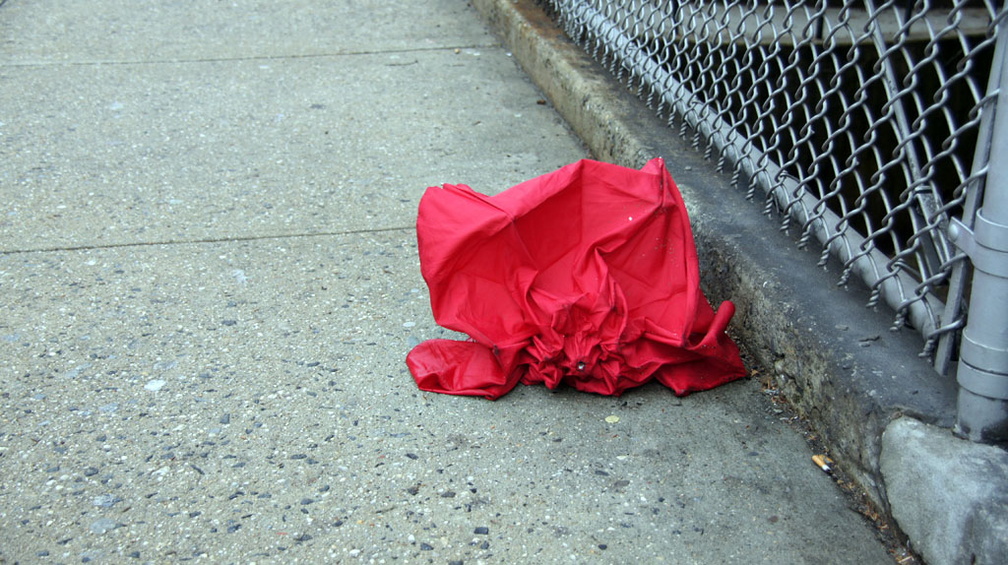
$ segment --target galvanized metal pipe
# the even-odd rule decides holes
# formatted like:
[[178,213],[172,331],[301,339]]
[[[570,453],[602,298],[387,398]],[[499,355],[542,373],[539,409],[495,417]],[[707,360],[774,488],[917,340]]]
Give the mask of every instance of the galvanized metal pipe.
[[994,113],[989,162],[995,165],[988,168],[983,204],[971,229],[960,222],[952,222],[949,238],[969,256],[974,267],[971,296],[966,326],[963,332],[957,376],[959,386],[957,432],[973,441],[996,442],[1008,440],[1008,170],[1004,165],[1008,160],[1008,85],[1002,80],[1008,73],[1008,37],[999,32],[994,62],[1000,69],[1001,81]]

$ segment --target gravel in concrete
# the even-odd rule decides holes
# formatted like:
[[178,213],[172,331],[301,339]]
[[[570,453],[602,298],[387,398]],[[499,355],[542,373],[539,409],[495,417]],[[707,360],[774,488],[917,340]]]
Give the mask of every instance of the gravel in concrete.
[[872,530],[811,460],[804,438],[781,420],[753,380],[681,399],[654,385],[617,398],[522,387],[498,402],[420,393],[402,363],[411,345],[450,333],[434,325],[415,253],[415,206],[426,185],[463,182],[491,193],[585,156],[583,148],[465,2],[237,2],[192,4],[103,0],[89,3],[0,2],[0,349],[0,561],[53,563],[275,562],[594,563],[888,562]]

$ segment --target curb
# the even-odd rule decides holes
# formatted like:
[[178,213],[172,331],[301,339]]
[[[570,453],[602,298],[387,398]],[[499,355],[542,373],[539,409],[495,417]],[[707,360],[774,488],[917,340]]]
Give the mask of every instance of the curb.
[[[894,520],[881,463],[883,433],[892,420],[906,416],[937,428],[950,428],[955,421],[955,379],[939,377],[927,361],[917,357],[923,342],[913,330],[890,331],[891,315],[867,310],[868,292],[855,282],[848,288],[837,288],[838,272],[834,264],[826,270],[816,267],[817,250],[799,251],[791,238],[760,214],[760,202],[745,202],[740,191],[725,191],[732,179],[686,143],[567,37],[533,0],[473,0],[473,4],[499,36],[521,66],[597,159],[637,168],[654,156],[664,157],[687,203],[701,262],[704,291],[713,304],[730,298],[738,307],[732,333],[772,375],[764,375],[811,424],[841,470],[861,486],[888,523]],[[889,479],[895,489],[905,489],[899,476]],[[917,548],[924,540],[909,540]],[[936,458],[934,451],[919,455]]]
[[883,435],[882,472],[888,485],[889,500],[894,518],[918,551],[928,563],[999,563],[1008,553],[1008,453],[996,447],[969,442],[955,437],[948,430],[926,425],[910,418],[899,418],[890,423]]

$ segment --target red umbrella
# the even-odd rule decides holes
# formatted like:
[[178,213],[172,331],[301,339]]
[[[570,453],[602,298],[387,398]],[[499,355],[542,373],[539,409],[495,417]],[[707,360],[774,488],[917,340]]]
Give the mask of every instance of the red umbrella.
[[723,302],[716,314],[700,291],[698,261],[683,199],[661,159],[653,159],[640,171],[586,159],[520,184],[493,197],[480,194],[463,184],[428,188],[420,202],[417,229],[422,274],[429,288],[433,313],[438,325],[470,335],[470,341],[435,339],[419,344],[407,356],[407,365],[421,390],[497,399],[518,384],[544,384],[552,390],[564,383],[583,391],[614,395],[656,379],[680,395],[715,387],[746,375],[737,348],[724,331],[734,312],[733,303]]

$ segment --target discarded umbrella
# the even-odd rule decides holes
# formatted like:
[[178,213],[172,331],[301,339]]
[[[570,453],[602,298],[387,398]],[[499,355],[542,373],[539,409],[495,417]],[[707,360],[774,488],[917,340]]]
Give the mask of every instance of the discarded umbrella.
[[434,318],[441,326],[470,335],[471,341],[436,339],[420,343],[407,355],[407,364],[420,388],[428,391],[499,398],[520,382],[556,388],[563,383],[584,391],[615,396],[655,378],[679,395],[709,389],[746,375],[737,348],[724,331],[735,311],[731,302],[723,302],[716,314],[700,291],[698,259],[683,199],[661,159],[654,159],[639,171],[586,159],[517,185],[493,197],[480,194],[463,184],[428,188],[420,203],[417,228],[422,276],[428,284]]

